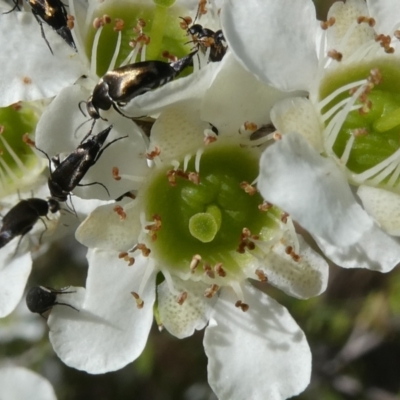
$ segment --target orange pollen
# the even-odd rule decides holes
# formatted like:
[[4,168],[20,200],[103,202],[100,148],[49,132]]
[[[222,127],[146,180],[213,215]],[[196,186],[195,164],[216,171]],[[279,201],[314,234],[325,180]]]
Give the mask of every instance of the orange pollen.
[[343,56],[344,55],[336,50],[332,49],[333,50],[329,50],[327,54],[329,57],[339,62],[342,60]]
[[226,272],[223,267],[223,264],[221,263],[217,263],[214,267],[215,272],[219,275],[218,276],[222,277],[226,277]]
[[140,250],[141,250],[142,254],[144,257],[148,257],[150,255],[151,251],[146,245],[142,243],[138,243],[137,245],[137,249]]
[[180,305],[182,305],[186,300],[188,296],[188,293],[186,292],[182,292],[177,298],[177,303]]
[[261,269],[257,269],[256,268],[255,273],[260,281],[263,282],[268,282],[268,279],[265,273]]
[[112,170],[112,174],[113,178],[117,181],[121,180],[121,176],[119,174],[119,168],[117,167],[113,167]]
[[118,258],[123,259],[128,263],[128,266],[132,266],[134,264],[135,260],[134,258],[129,256],[128,253],[124,252],[120,252],[122,253],[119,253]]
[[115,20],[115,27],[114,25],[113,30],[117,32],[118,31],[122,31],[124,27],[124,20],[117,18]]
[[113,211],[117,213],[119,216],[121,221],[126,219],[126,217],[127,217],[125,212],[123,208],[124,207],[122,207],[118,205],[116,205],[113,209]]
[[257,193],[257,188],[249,184],[248,182],[244,181],[241,184],[240,182],[240,187],[248,194],[251,196],[252,196]]
[[244,312],[248,311],[249,307],[249,305],[245,303],[244,303],[240,300],[238,300],[235,304],[236,307],[241,309]]
[[203,266],[203,268],[205,272],[205,273],[209,278],[214,279],[215,277],[215,276],[214,272],[209,264],[205,263]]
[[322,21],[320,24],[321,28],[324,30],[325,30],[334,25],[335,23],[335,19],[334,17],[330,17],[329,20],[326,21]]
[[[29,137],[28,133],[25,133],[22,137],[23,142],[32,147],[36,147],[35,142],[31,139]],[[4,131],[2,130],[0,133],[1,133]]]
[[131,292],[131,293],[134,298],[136,302],[137,306],[138,309],[142,309],[144,305],[144,302],[136,292]]
[[255,132],[258,128],[257,124],[256,124],[252,122],[247,121],[244,123],[244,127],[246,131]]
[[359,16],[357,19],[357,24],[366,23],[371,27],[375,26],[376,21],[374,20],[376,19],[372,18],[365,16]]
[[150,153],[146,153],[146,158],[150,160],[154,160],[153,159],[161,154],[161,150],[160,148],[156,146]]
[[211,298],[216,294],[219,289],[219,286],[215,284],[212,284],[210,287],[205,290],[204,296],[207,298]]

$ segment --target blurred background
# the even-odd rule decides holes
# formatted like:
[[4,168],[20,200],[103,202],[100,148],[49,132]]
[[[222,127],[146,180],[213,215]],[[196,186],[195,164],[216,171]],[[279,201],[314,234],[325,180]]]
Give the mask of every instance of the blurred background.
[[[311,383],[307,390],[295,399],[304,400],[390,400],[400,399],[400,267],[388,274],[382,274],[364,270],[345,270],[332,265],[328,289],[324,295],[305,301],[290,298],[267,284],[253,283],[288,309],[307,336],[313,355],[313,374]],[[45,376],[53,385],[59,400],[123,400],[127,399],[144,400],[216,400],[207,382],[207,360],[202,346],[203,332],[198,332],[188,339],[178,340],[165,331],[160,333],[155,323],[145,350],[138,360],[119,371],[95,376],[66,367],[55,355],[49,343],[46,321],[38,315],[29,314],[24,303],[8,318],[0,320],[0,356],[2,361],[9,361],[29,368]],[[56,244],[44,255],[36,259],[28,286],[43,285],[59,288],[67,285],[84,286],[87,272],[85,248],[79,245],[72,236]],[[316,0],[319,18],[324,19],[332,1]]]

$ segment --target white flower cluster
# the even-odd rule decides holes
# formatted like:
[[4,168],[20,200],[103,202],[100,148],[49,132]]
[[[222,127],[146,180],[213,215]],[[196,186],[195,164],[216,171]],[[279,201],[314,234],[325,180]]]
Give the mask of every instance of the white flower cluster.
[[[182,339],[203,328],[209,383],[219,399],[285,399],[300,393],[308,386],[311,374],[311,353],[304,334],[286,309],[248,280],[274,286],[301,300],[323,293],[328,281],[328,264],[322,255],[343,268],[366,268],[388,273],[400,262],[399,139],[400,111],[397,47],[400,31],[391,0],[352,0],[332,6],[326,22],[318,22],[312,0],[235,0],[194,2],[95,0],[84,2],[70,0],[67,21],[62,31],[43,23],[43,31],[51,52],[30,9],[0,15],[0,45],[7,58],[0,79],[0,106],[48,99],[39,114],[34,141],[43,154],[63,160],[73,154],[78,160],[60,180],[73,181],[85,162],[93,162],[84,172],[81,186],[67,186],[75,195],[68,200],[83,220],[76,232],[77,240],[88,247],[88,274],[85,288],[77,287],[59,294],[50,307],[58,302],[72,307],[54,306],[48,319],[51,343],[58,356],[69,366],[95,374],[118,370],[136,359],[144,349],[155,314],[158,325]],[[0,312],[4,316],[12,312],[22,295],[31,269],[30,246],[19,249],[19,233],[0,250]],[[193,71],[174,81],[182,61],[192,50]],[[62,199],[43,182],[34,197]],[[91,154],[99,133],[113,125],[106,143]],[[320,247],[317,253],[295,229],[306,229]],[[27,192],[42,178],[39,170],[24,187]],[[5,201],[7,211],[18,202],[16,194]],[[71,29],[73,44],[66,38],[65,29]],[[0,236],[13,232],[4,224]],[[49,170],[51,184],[57,179]],[[91,126],[86,111],[94,118]]]

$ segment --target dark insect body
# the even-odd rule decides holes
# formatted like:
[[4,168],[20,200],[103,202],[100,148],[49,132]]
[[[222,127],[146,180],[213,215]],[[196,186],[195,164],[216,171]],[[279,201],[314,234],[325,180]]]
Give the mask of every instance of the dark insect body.
[[57,295],[59,295],[71,293],[75,293],[75,291],[67,291],[64,289],[57,290],[49,287],[40,286],[36,286],[30,288],[26,296],[26,303],[29,310],[33,313],[39,313],[42,317],[44,313],[52,309],[56,305],[64,305],[74,309],[74,310],[79,311],[74,307],[66,303],[57,302]]
[[206,28],[199,24],[195,24],[188,27],[187,32],[192,38],[193,43],[199,48],[201,52],[205,54],[209,48],[210,50],[209,58],[211,62],[216,62],[221,61],[226,53],[227,49],[226,45],[224,44],[225,40],[222,30],[218,30],[214,32],[213,30]]
[[[69,46],[76,50],[76,47],[70,30],[68,26],[68,15],[64,5],[61,0],[26,0],[29,5],[30,5],[32,13],[36,19],[40,26],[42,36],[53,55],[51,47],[45,36],[43,26],[43,22],[47,23],[58,35],[62,37]],[[8,13],[17,9],[20,10],[19,4],[19,0],[14,0],[14,7]]]
[[30,231],[40,218],[46,227],[46,225],[41,217],[46,217],[49,212],[55,213],[60,210],[59,202],[54,199],[45,200],[37,198],[29,198],[31,199],[22,200],[12,208],[9,211],[3,218],[2,222],[2,226],[0,230],[0,248],[4,247],[7,244],[14,238],[18,236],[22,237]]
[[[126,136],[115,139],[103,147],[104,144],[113,126],[112,125],[99,133],[91,137],[82,143],[60,163],[59,156],[53,157],[51,161],[55,164],[56,167],[53,172],[50,165],[50,176],[48,180],[48,186],[52,197],[58,201],[62,202],[66,201],[73,190],[76,186],[87,186],[97,184],[102,185],[108,194],[107,188],[102,183],[95,182],[84,185],[80,185],[80,182],[88,171],[98,160],[106,148],[116,141],[128,137]],[[38,149],[40,151],[48,157],[42,150]]]
[[156,60],[140,62],[126,65],[107,72],[100,80],[94,89],[92,94],[88,99],[86,103],[87,111],[90,117],[94,119],[101,119],[100,110],[109,110],[112,106],[119,114],[126,116],[118,109],[125,105],[134,98],[148,91],[162,86],[172,80],[187,67],[193,65],[192,60],[196,51],[174,62],[170,63]]

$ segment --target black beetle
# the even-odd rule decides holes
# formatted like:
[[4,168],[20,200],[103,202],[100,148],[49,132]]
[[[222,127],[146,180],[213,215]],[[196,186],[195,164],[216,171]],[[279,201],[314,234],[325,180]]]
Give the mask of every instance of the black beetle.
[[[51,47],[45,36],[43,28],[43,22],[47,23],[57,34],[63,38],[65,42],[75,50],[77,49],[70,30],[68,26],[68,15],[64,5],[61,0],[26,0],[29,5],[30,5],[32,13],[36,19],[40,26],[42,36],[53,55]],[[17,8],[19,9],[18,0],[14,1],[15,6],[11,11]]]
[[26,303],[28,308],[31,312],[40,314],[42,317],[45,312],[51,310],[53,306],[58,305],[64,305],[74,309],[74,310],[79,311],[74,307],[69,304],[65,303],[57,302],[57,295],[72,293],[75,293],[75,291],[66,291],[67,288],[58,290],[48,287],[40,286],[36,286],[30,288],[26,296]]
[[156,60],[133,63],[107,72],[98,82],[86,103],[87,111],[90,117],[94,119],[101,118],[99,110],[108,110],[112,107],[119,113],[125,116],[119,109],[137,96],[142,94],[148,91],[159,87],[167,83],[172,80],[187,67],[191,65],[193,57],[197,50],[174,62],[170,63]]
[[31,230],[36,222],[41,219],[45,226],[45,224],[41,217],[45,217],[50,212],[54,213],[60,210],[59,202],[54,199],[45,200],[37,198],[32,198],[28,199],[22,200],[19,203],[9,210],[2,220],[2,226],[0,230],[0,249],[8,243],[14,238],[21,235],[23,236]]
[[[127,136],[118,138],[103,146],[113,126],[111,124],[109,127],[97,134],[84,141],[71,153],[61,162],[58,156],[52,158],[49,162],[53,161],[56,166],[53,172],[50,165],[50,176],[48,180],[48,186],[52,197],[58,201],[62,202],[66,201],[71,192],[76,186],[86,186],[96,184],[102,185],[109,194],[107,188],[99,182],[95,182],[84,185],[80,185],[80,182],[88,171],[98,160],[106,148],[116,141],[126,138]],[[48,157],[46,153],[39,149],[40,151]]]

